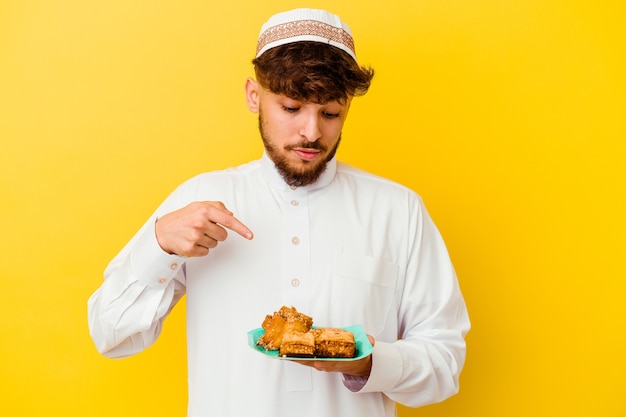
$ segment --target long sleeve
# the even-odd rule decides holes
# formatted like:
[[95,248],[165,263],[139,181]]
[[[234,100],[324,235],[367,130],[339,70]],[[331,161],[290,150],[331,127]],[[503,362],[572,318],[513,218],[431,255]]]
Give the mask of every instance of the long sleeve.
[[454,269],[443,241],[437,229],[419,199],[418,207],[414,210],[411,223],[415,238],[410,242],[408,261],[402,289],[400,307],[398,311],[398,341],[385,340],[377,341],[374,349],[372,371],[369,380],[360,382],[348,380],[344,382],[348,388],[360,392],[382,392],[391,399],[405,405],[414,407],[442,401],[458,392],[459,386],[459,377],[465,361],[466,347],[464,338],[470,327],[470,322]]
[[[140,229],[109,264],[104,273],[104,281],[88,300],[88,323],[90,334],[99,352],[107,357],[118,358],[126,357],[140,352],[155,342],[161,332],[164,321],[174,306],[187,292],[187,258],[168,254],[162,250],[157,241],[155,233],[155,223],[159,217],[176,210],[194,201],[205,201],[210,199],[206,193],[212,190],[217,190],[229,182],[222,180],[225,176],[217,172],[212,175],[195,177],[179,185],[162,203]],[[204,181],[217,175],[218,181],[209,187]]]
[[151,218],[106,268],[102,285],[88,300],[88,321],[90,333],[98,351],[107,357],[118,358],[124,357],[140,352],[152,344],[160,334],[163,321],[176,303],[185,294],[185,284],[183,258],[163,252],[156,241],[154,230],[155,217]]

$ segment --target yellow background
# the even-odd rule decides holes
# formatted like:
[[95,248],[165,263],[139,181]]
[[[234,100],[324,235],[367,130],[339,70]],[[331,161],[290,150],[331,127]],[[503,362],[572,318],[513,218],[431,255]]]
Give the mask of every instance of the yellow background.
[[354,102],[340,153],[340,159],[401,182],[420,192],[447,241],[473,321],[460,394],[445,402],[415,410],[401,408],[400,416],[624,416],[625,343],[624,314],[626,107],[624,1],[544,0],[266,1],[3,0],[0,4],[0,251],[2,258],[0,297],[0,414],[6,416],[184,416],[186,407],[184,308],[175,309],[156,345],[134,358],[116,361],[98,356],[88,336],[85,302],[101,281],[103,268],[158,204],[178,183],[199,172],[240,164],[261,155],[255,117],[245,107],[243,91],[260,26],[272,13],[298,6],[325,7],[341,15],[355,32],[358,58],[378,71],[369,94]]

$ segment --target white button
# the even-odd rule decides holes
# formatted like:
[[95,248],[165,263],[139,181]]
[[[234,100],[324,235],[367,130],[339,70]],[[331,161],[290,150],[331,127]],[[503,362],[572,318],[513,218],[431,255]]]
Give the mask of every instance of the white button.
[[292,287],[298,287],[300,283],[301,282],[297,279],[292,279],[291,282]]
[[289,187],[293,190],[296,190],[297,188],[297,186],[293,185]]
[[176,270],[178,266],[178,264],[174,262],[175,263],[171,263],[170,265],[170,269],[172,270]]
[[167,280],[166,278],[160,278],[158,281],[159,284],[163,284],[168,281]]
[[291,205],[294,206],[298,206],[299,204],[298,200],[291,200]]
[[298,245],[300,242],[299,238],[294,236],[295,237],[292,237],[291,241],[293,245]]

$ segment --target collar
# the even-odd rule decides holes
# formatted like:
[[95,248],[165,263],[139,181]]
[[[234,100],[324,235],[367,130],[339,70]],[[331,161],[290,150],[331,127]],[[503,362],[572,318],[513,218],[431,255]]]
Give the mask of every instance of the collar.
[[285,191],[291,189],[299,189],[307,191],[310,191],[327,186],[332,181],[335,176],[337,168],[337,160],[336,154],[328,163],[326,169],[321,175],[316,182],[305,186],[294,188],[290,187],[284,180],[278,171],[274,164],[265,151],[260,161],[261,165],[261,171],[264,178],[269,182],[271,186],[281,191]]

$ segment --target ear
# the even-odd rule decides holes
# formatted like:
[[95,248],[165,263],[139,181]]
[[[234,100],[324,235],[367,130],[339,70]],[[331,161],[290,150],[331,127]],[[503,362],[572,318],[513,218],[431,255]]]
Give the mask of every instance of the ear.
[[257,81],[251,78],[247,78],[245,85],[246,100],[249,110],[254,113],[259,113],[259,85]]

